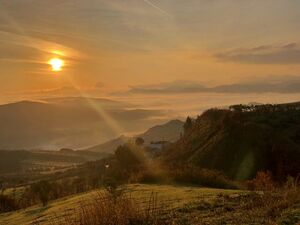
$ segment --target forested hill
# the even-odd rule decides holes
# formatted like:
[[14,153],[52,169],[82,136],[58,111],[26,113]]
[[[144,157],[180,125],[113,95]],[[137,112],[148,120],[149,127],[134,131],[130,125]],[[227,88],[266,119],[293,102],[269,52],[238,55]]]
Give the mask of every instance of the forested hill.
[[163,159],[166,163],[190,165],[199,167],[219,170],[223,172],[231,178],[243,180],[251,178],[260,170],[270,170],[278,180],[282,179],[288,175],[297,175],[300,171],[300,102],[287,104],[271,105],[236,105],[232,106],[228,109],[212,109],[205,112],[200,116],[195,119],[188,118],[185,124],[185,131],[181,139],[163,154]]

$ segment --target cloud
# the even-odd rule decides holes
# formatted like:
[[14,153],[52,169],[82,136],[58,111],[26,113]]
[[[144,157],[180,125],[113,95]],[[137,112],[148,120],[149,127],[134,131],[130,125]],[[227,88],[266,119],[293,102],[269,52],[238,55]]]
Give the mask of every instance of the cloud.
[[281,76],[273,79],[271,77],[267,80],[260,80],[244,82],[236,83],[225,85],[221,85],[210,87],[203,85],[199,82],[187,81],[177,81],[169,83],[163,83],[152,85],[135,86],[131,87],[128,93],[131,94],[173,94],[196,93],[300,93],[300,77],[294,76]]
[[145,0],[143,1],[152,7],[160,12],[160,13],[169,17],[172,17],[170,14],[161,8],[159,7],[155,4],[148,0]]
[[176,81],[168,83],[162,83],[158,84],[150,85],[132,86],[130,90],[129,89],[129,93],[136,94],[162,94],[183,93],[188,93],[204,91],[207,89],[205,86],[199,83],[191,81],[187,81],[179,80],[181,81]]
[[[86,58],[83,53],[81,53],[74,49],[61,44],[60,44],[37,37],[32,37],[32,36],[12,31],[1,30],[0,26],[0,63],[18,64],[17,67],[22,69],[23,73],[32,74],[43,74],[49,70],[45,68],[48,67],[47,62],[51,57],[58,56],[62,58],[65,62],[67,66],[66,69],[70,68],[70,65],[74,66],[74,65],[79,63]],[[6,69],[13,68],[8,66],[5,68],[0,68],[7,73]]]
[[[93,84],[93,83],[85,85],[72,85],[68,84],[51,88],[41,88],[33,89],[17,90],[19,91],[13,90],[6,91],[0,90],[0,96],[5,96],[5,98],[0,99],[0,104],[9,102],[20,101],[25,99],[30,100],[37,100],[50,98],[67,97],[76,97],[99,98],[107,98],[112,97],[110,92],[115,92],[121,88],[115,87],[105,83],[101,82],[97,82]],[[137,107],[137,104],[130,104],[130,108]]]
[[215,54],[215,57],[221,61],[230,62],[248,63],[253,64],[300,64],[300,45],[297,43],[290,43],[280,46],[267,45],[246,49],[235,49],[227,52],[219,53]]

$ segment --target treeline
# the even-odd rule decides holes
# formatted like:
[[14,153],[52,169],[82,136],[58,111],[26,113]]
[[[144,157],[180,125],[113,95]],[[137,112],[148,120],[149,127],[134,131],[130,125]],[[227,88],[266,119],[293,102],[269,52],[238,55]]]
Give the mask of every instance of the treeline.
[[229,109],[233,111],[246,112],[256,112],[267,113],[280,112],[299,111],[300,109],[300,103],[291,103],[287,104],[239,104],[230,106]]

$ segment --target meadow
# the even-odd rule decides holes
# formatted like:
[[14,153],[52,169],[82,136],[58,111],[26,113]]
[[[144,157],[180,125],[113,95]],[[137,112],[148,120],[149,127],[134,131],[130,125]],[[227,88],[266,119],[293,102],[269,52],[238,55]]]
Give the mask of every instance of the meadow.
[[[172,218],[172,224],[214,224],[219,225],[223,224],[240,225],[242,224],[297,225],[300,220],[300,204],[299,197],[292,196],[279,196],[279,193],[256,192],[241,190],[230,190],[206,188],[189,186],[136,184],[123,186],[123,195],[127,195],[131,199],[135,201],[136,207],[141,206],[145,208],[149,206],[153,207],[163,215],[167,216]],[[93,202],[99,196],[107,192],[103,189],[99,189],[49,202],[48,206],[37,205],[21,210],[0,215],[0,224],[13,225],[17,224],[28,225],[47,225],[70,224],[70,218],[76,218],[78,212]]]

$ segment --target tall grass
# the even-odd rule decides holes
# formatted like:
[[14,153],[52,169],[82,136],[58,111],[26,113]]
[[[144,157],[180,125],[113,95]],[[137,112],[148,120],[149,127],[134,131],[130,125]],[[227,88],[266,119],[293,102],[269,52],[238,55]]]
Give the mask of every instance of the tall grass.
[[275,189],[258,191],[251,191],[240,194],[223,194],[219,195],[214,199],[196,199],[181,208],[173,208],[163,204],[153,192],[148,200],[132,198],[126,191],[121,192],[109,189],[105,192],[97,193],[89,203],[83,201],[75,212],[64,217],[64,221],[53,225],[69,225],[168,225],[191,224],[210,224],[214,225],[227,224],[226,219],[236,225],[255,224],[275,225],[288,224],[295,225],[300,222],[298,217],[294,215],[293,208],[300,204],[300,191],[299,180],[289,177],[286,184]]
[[99,192],[94,196],[93,200],[89,203],[81,203],[77,210],[72,214],[66,215],[63,220],[55,224],[56,225],[60,224],[61,225],[177,225],[173,219],[171,219],[170,213],[166,213],[164,209],[158,205],[157,197],[154,193],[150,197],[146,202],[142,203],[135,200],[129,195],[124,193],[118,196],[114,196],[107,192],[103,193]]

